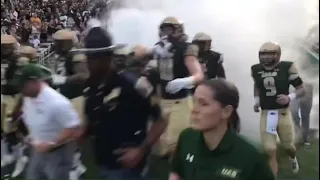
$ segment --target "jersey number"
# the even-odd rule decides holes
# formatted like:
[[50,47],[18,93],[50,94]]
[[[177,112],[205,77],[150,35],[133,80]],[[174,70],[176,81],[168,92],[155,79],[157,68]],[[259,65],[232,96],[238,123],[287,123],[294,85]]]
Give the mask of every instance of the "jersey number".
[[267,91],[266,94],[266,96],[274,96],[278,93],[277,92],[275,84],[275,80],[274,77],[267,77],[263,79],[264,83],[264,86]]

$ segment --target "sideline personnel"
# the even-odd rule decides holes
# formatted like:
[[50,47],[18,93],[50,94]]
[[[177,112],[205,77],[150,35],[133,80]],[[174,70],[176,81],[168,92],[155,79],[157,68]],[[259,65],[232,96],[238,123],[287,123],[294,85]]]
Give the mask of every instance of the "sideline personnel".
[[[85,39],[85,48],[76,50],[74,52],[84,52],[87,57],[87,64],[90,75],[88,79],[84,90],[85,104],[85,114],[88,120],[88,129],[94,137],[93,142],[93,147],[96,160],[100,170],[100,177],[103,179],[143,179],[143,171],[147,163],[147,157],[153,144],[157,141],[167,126],[167,122],[163,116],[161,109],[158,103],[152,103],[150,98],[153,88],[145,77],[142,77],[137,74],[125,70],[118,72],[112,65],[112,59],[115,49],[122,48],[118,45],[113,45],[110,37],[105,30],[99,27],[93,27],[88,33]],[[149,115],[154,121],[149,132],[147,129]]]
[[240,121],[236,110],[239,104],[239,94],[238,90],[234,85],[223,79],[212,79],[204,82],[197,87],[194,96],[195,102],[192,114],[193,123],[191,128],[185,129],[180,135],[176,152],[173,159],[172,166],[172,171],[169,180],[208,180],[225,179],[262,180],[274,180],[275,178],[266,160],[261,153],[237,134],[240,129]]
[[43,76],[41,68],[33,63],[26,65],[16,72],[13,82],[16,85],[22,88],[23,100],[22,110],[23,112],[23,120],[29,130],[30,136],[30,143],[32,147],[31,160],[27,170],[26,179],[69,179],[69,171],[72,165],[72,159],[74,151],[74,146],[72,142],[74,135],[78,130],[80,123],[79,118],[70,101],[66,98],[50,87],[42,80]]

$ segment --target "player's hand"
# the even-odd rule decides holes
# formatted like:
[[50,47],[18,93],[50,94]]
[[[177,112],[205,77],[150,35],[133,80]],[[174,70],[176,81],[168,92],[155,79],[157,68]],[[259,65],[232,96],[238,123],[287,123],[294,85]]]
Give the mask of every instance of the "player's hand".
[[135,148],[124,148],[116,149],[114,152],[114,154],[118,154],[122,155],[118,159],[117,161],[119,162],[127,168],[134,168],[139,164],[142,159],[144,155],[144,151],[143,149],[138,147],[133,147]]
[[260,112],[260,105],[259,104],[255,104],[253,108],[255,110],[253,111],[257,113]]
[[289,96],[282,94],[281,94],[277,96],[277,98],[276,102],[281,105],[286,105],[290,103],[290,99]]

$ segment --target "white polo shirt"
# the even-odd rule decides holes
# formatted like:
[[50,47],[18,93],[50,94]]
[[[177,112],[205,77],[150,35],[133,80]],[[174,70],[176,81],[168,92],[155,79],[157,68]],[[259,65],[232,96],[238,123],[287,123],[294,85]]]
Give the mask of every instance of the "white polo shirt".
[[78,114],[72,105],[71,101],[50,87],[45,84],[40,93],[36,98],[24,97],[23,106],[23,118],[25,123],[29,130],[31,138],[36,141],[55,141],[58,135],[66,128],[70,128],[75,127],[80,125],[80,122]]

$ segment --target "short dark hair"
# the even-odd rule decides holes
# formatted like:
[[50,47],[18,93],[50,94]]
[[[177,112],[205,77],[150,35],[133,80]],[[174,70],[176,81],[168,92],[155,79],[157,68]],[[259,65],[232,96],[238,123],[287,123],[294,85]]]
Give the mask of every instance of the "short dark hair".
[[217,101],[224,107],[228,105],[232,106],[234,110],[230,118],[228,123],[228,127],[232,130],[238,133],[240,132],[240,118],[237,112],[237,110],[239,103],[239,92],[236,86],[232,83],[228,81],[223,78],[219,78],[217,79],[212,79],[203,81],[203,82],[199,84],[202,85],[209,87],[212,91],[214,91],[213,99]]

